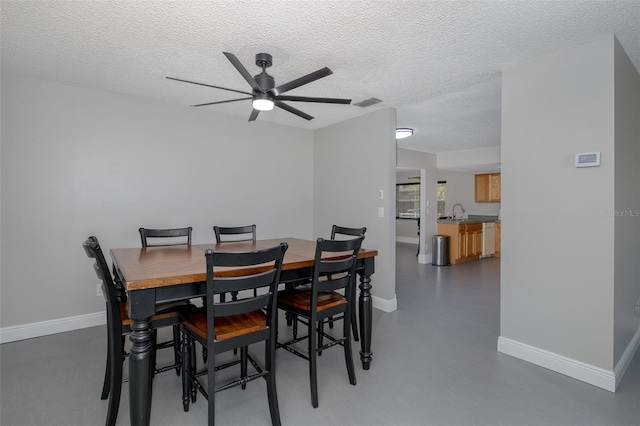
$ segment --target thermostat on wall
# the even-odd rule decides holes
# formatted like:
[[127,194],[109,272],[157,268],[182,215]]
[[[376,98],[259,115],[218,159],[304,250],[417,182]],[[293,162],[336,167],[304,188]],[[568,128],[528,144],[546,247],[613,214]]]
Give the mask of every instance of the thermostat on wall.
[[591,167],[600,166],[600,152],[590,152],[584,153],[576,154],[575,161],[575,167]]

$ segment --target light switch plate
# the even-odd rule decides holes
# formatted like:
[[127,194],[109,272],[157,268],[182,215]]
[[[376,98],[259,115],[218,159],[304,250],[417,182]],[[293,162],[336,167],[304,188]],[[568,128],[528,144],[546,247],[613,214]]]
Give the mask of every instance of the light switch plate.
[[384,190],[380,189],[378,192],[378,199],[382,200],[384,197]]
[[380,218],[384,218],[384,207],[379,207],[378,210],[378,217]]
[[576,154],[575,159],[575,167],[593,167],[600,166],[600,152],[588,152],[584,153]]

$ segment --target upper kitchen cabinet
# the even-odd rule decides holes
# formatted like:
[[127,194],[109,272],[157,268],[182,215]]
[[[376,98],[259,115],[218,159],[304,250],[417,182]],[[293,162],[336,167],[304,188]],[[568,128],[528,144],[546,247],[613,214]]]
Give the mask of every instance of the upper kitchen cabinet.
[[500,192],[501,184],[501,173],[489,173],[485,174],[475,174],[475,203],[499,203],[501,200]]

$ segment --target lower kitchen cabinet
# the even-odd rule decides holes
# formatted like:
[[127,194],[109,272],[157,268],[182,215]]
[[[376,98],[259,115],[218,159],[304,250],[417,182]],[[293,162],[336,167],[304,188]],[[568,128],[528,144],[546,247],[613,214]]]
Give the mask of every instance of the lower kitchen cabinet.
[[482,223],[473,223],[471,224],[438,224],[438,235],[446,235],[450,237],[450,260],[451,264],[456,264],[479,259],[482,252]]
[[482,255],[482,224],[466,224],[466,234],[468,243],[466,256],[474,258]]
[[501,243],[500,245],[501,239],[501,224],[500,222],[496,222],[495,231],[495,251],[494,256],[496,257],[500,257],[501,247]]

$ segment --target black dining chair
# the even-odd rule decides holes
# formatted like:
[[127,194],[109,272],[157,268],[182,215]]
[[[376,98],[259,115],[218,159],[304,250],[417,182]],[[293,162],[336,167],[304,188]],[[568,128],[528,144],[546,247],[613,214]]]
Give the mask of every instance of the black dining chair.
[[[132,332],[130,328],[132,322],[127,313],[127,304],[118,300],[117,290],[100,245],[96,236],[91,236],[82,244],[86,254],[89,258],[95,259],[94,271],[102,283],[102,290],[106,305],[107,329],[107,356],[104,381],[101,397],[103,400],[109,398],[106,425],[111,426],[115,425],[118,413],[121,391],[121,384],[129,380],[123,380],[123,362],[127,355],[125,351],[125,337]],[[182,306],[171,304],[159,305],[156,310],[157,314],[150,318],[150,328],[155,331],[159,328],[179,325],[180,321],[178,313]],[[154,344],[152,348],[152,365],[155,373],[182,368],[180,363],[159,368],[155,368],[155,351],[161,348]]]
[[[266,382],[272,425],[280,425],[275,376],[275,353],[277,322],[276,298],[283,258],[288,247],[285,242],[278,246],[253,252],[216,252],[210,249],[205,252],[207,277],[206,286],[206,310],[185,313],[181,316],[183,335],[183,407],[185,411],[189,411],[189,402],[195,402],[198,390],[208,399],[208,424],[215,424],[215,393],[240,385],[244,389],[247,383],[262,377]],[[250,296],[234,301],[225,302],[214,296],[228,292],[250,290],[264,287],[268,292],[255,296]],[[216,371],[240,364],[240,376],[222,385],[216,385]],[[201,372],[196,369],[194,342],[199,342],[209,354],[205,369]],[[216,361],[216,354],[240,349],[240,359],[220,366]],[[249,353],[248,346],[264,341],[264,362],[261,366]],[[250,273],[239,275],[232,273],[224,275],[225,267],[248,268]],[[255,374],[248,374],[247,361],[255,368]],[[199,380],[205,373],[208,377],[205,385]],[[218,268],[222,269],[223,276],[218,276]],[[265,265],[257,269],[255,265]]]
[[[317,375],[317,356],[323,351],[335,345],[343,346],[346,364],[350,383],[355,386],[356,382],[351,343],[351,334],[349,324],[354,304],[352,287],[355,281],[355,270],[357,256],[364,236],[348,240],[317,240],[311,287],[310,289],[292,288],[281,291],[278,295],[278,308],[293,315],[293,339],[282,343],[278,342],[277,346],[305,359],[309,362],[311,397],[312,407],[318,407]],[[338,338],[324,332],[324,323],[330,318],[343,321],[343,335]],[[307,325],[307,335],[301,337],[297,335],[297,322]],[[306,353],[296,347],[297,343],[306,339],[308,344]],[[322,343],[325,338],[329,341],[326,345]],[[340,294],[337,290],[344,290],[344,295]]]
[[[140,227],[139,231],[142,247],[157,247],[164,246],[191,245],[192,231],[192,227],[176,228],[169,228],[157,229]],[[180,363],[180,328],[178,323],[173,328],[173,341],[160,342],[159,346],[164,347],[174,347],[174,357],[176,365]],[[173,302],[173,308],[189,309],[195,306],[187,300]],[[180,375],[180,368],[176,368],[176,374]],[[154,339],[157,338],[157,333],[154,333]]]

